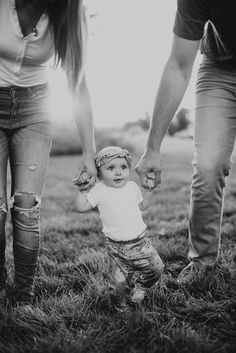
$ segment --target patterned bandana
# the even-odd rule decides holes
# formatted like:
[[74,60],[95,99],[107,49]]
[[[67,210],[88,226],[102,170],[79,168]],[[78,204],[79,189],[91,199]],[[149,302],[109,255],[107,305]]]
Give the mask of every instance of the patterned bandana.
[[120,158],[124,158],[126,159],[129,166],[131,166],[131,157],[128,151],[128,150],[115,146],[108,146],[99,151],[95,158],[95,161],[96,165],[98,168],[105,164],[109,162],[113,159],[118,157]]

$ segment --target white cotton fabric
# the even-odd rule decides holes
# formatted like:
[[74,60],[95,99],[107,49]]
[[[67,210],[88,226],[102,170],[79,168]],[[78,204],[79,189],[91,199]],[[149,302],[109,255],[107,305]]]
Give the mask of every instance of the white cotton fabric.
[[25,37],[24,37],[20,28],[19,22],[15,6],[15,0],[0,0],[0,87],[18,86],[23,87],[27,87],[44,84],[48,81],[48,64],[49,60],[54,54],[54,43],[53,34],[49,22],[48,16],[45,14],[42,15],[36,27],[37,31],[37,36],[35,36],[31,33]]
[[128,181],[123,188],[115,188],[106,186],[103,182],[99,182],[87,193],[87,199],[92,206],[93,207],[98,206],[103,227],[103,232],[106,236],[115,241],[125,241],[137,238],[146,228],[146,226],[143,220],[139,205],[143,200],[142,194],[140,189],[136,183],[132,181]]

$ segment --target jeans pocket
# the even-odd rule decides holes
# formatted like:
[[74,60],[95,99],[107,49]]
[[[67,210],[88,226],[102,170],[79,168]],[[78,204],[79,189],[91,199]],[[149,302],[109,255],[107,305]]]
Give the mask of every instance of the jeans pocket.
[[37,102],[43,101],[48,99],[49,93],[49,88],[47,84],[43,85],[32,87],[29,88],[28,91],[32,99]]

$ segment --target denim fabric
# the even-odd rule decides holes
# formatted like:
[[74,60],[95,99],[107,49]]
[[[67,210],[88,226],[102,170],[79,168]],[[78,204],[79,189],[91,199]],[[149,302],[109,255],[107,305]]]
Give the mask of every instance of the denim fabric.
[[[136,241],[126,242],[115,242],[109,239],[106,242],[106,248],[110,259],[111,289],[111,293],[113,298],[117,303],[121,302],[127,296],[134,285],[134,283],[141,287],[148,288],[154,285],[158,281],[161,276],[164,266],[162,261],[156,250],[152,246],[150,239],[145,236]],[[134,280],[135,274],[136,275],[135,282]]]
[[219,254],[221,226],[225,184],[231,165],[231,155],[233,150],[236,131],[236,71],[225,71],[213,66],[209,60],[205,59],[201,65],[198,74],[195,116],[194,146],[195,148],[193,165],[194,170],[191,193],[189,231],[190,243],[189,257],[192,261],[205,265],[211,265],[215,263]]
[[6,242],[5,225],[8,208],[7,195],[7,164],[10,163],[11,177],[11,199],[10,203],[13,231],[13,248],[15,268],[15,289],[17,293],[24,293],[32,295],[33,291],[35,273],[38,260],[38,254],[40,238],[40,210],[41,196],[47,170],[48,163],[52,139],[52,128],[47,107],[48,89],[46,85],[27,88],[0,88],[0,277],[5,265],[5,248]]

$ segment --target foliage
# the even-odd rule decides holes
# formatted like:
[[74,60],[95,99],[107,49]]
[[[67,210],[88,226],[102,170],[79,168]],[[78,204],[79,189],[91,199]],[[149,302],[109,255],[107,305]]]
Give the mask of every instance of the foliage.
[[[144,116],[135,122],[128,122],[121,128],[95,128],[95,138],[96,142],[97,150],[99,150],[104,147],[110,145],[120,146],[127,149],[131,152],[133,150],[132,143],[129,136],[127,139],[127,134],[135,133],[135,128],[139,128],[143,131],[148,131],[150,124],[150,116],[148,112],[145,112]],[[74,122],[69,121],[67,125],[54,125],[54,137],[51,151],[51,155],[70,155],[75,154],[82,153],[82,149],[81,144],[78,133]],[[184,130],[188,128],[190,122],[188,118],[189,110],[182,108],[176,115],[171,123],[169,127],[168,134],[172,136],[177,132]]]
[[190,123],[190,122],[188,118],[189,110],[184,108],[181,108],[176,114],[170,124],[168,130],[168,134],[171,136],[180,131],[185,130],[187,129]]
[[135,126],[137,126],[143,129],[144,130],[149,130],[150,122],[151,118],[149,113],[147,112],[145,112],[144,117],[143,117],[139,119],[135,122],[128,122],[124,125],[124,129],[129,129]]
[[[81,154],[82,150],[81,144],[78,133],[75,126],[71,125],[66,126],[62,125],[54,125],[54,135],[51,152],[52,156],[66,155]],[[96,146],[98,151],[102,148],[111,145],[119,146],[128,149],[131,153],[132,149],[132,144],[129,139],[126,138],[124,129],[106,128],[99,129],[95,129],[95,134]]]
[[82,149],[78,134],[78,133],[75,126],[70,124],[66,125],[56,125],[55,123],[54,128],[54,134],[52,146],[51,151],[51,155],[58,155],[75,154],[82,153]]
[[[188,116],[190,112],[188,109],[182,108],[176,113],[176,114],[170,124],[167,133],[171,136],[172,136],[176,133],[187,129],[190,123]],[[139,127],[145,131],[149,130],[150,123],[151,119],[149,112],[145,112],[144,117],[134,122],[128,122],[124,125],[124,129],[131,129],[135,127]]]
[[96,129],[95,137],[97,150],[98,151],[103,148],[110,145],[117,146],[128,149],[131,153],[133,150],[133,146],[130,135],[127,139],[126,132],[124,129],[117,129],[109,128],[111,129],[106,128],[108,129]]
[[[78,156],[57,157],[51,158],[42,204],[42,214],[41,221],[42,239],[39,266],[36,282],[36,300],[33,306],[12,307],[0,305],[0,353],[43,353],[120,353],[234,353],[236,348],[236,309],[235,232],[236,216],[235,209],[236,179],[232,177],[228,181],[222,230],[222,248],[218,264],[210,271],[189,285],[179,286],[176,281],[177,276],[187,261],[188,240],[187,231],[190,186],[192,171],[191,164],[192,150],[184,145],[180,153],[174,141],[171,154],[163,153],[163,180],[160,190],[151,198],[149,211],[144,215],[154,245],[165,263],[165,269],[163,277],[156,287],[150,289],[142,305],[133,305],[129,313],[117,314],[110,302],[107,277],[108,266],[99,216],[97,210],[84,214],[77,214],[75,207],[75,188],[71,180],[78,164]],[[9,216],[7,226],[7,268],[9,276],[9,292],[12,287],[13,279],[11,225]],[[137,177],[133,173],[133,177],[137,182]]]

